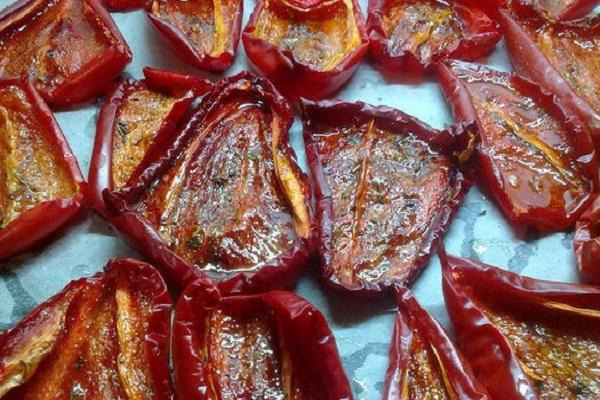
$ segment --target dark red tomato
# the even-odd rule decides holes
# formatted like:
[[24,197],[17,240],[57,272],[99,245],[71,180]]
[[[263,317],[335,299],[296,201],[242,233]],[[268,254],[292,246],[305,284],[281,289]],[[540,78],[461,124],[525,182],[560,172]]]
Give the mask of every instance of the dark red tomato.
[[429,255],[445,232],[470,185],[464,178],[449,155],[454,147],[449,132],[440,132],[397,110],[385,107],[375,107],[360,103],[345,103],[333,101],[324,101],[319,103],[303,102],[304,137],[308,164],[315,183],[319,232],[319,253],[324,276],[334,286],[353,291],[374,293],[389,289],[393,284],[403,285],[410,282],[428,261]]
[[594,399],[600,397],[600,291],[598,287],[538,280],[528,278],[474,261],[450,256],[442,256],[444,296],[447,308],[457,336],[458,342],[478,379],[495,399],[517,400],[558,399]]
[[293,400],[352,400],[352,395],[348,380],[342,367],[334,338],[323,315],[305,300],[290,292],[275,291],[253,296],[220,297],[216,291],[203,283],[197,282],[188,286],[177,304],[173,329],[173,360],[177,390],[180,398],[188,400],[230,399]]
[[500,20],[513,65],[518,72],[536,82],[546,91],[555,95],[562,105],[586,124],[597,146],[600,145],[600,59],[597,55],[600,50],[600,17],[584,19],[573,22],[555,22],[547,19],[529,5],[522,4],[516,0],[510,8],[501,11]]
[[295,155],[288,141],[288,130],[292,122],[292,114],[287,102],[264,80],[243,73],[222,81],[205,97],[178,134],[148,150],[151,155],[140,168],[138,179],[118,192],[107,194],[114,208],[113,224],[137,250],[154,260],[171,279],[181,286],[196,273],[205,274],[222,281],[221,289],[226,291],[288,286],[295,281],[307,258],[312,228],[312,216],[310,208],[310,189],[307,177],[296,164]]
[[492,70],[481,66],[453,62],[439,68],[439,77],[443,90],[459,121],[476,121],[479,134],[479,141],[473,165],[474,174],[495,199],[509,221],[516,225],[534,226],[542,230],[557,230],[570,228],[591,199],[591,195],[597,187],[597,166],[593,144],[583,123],[555,102],[553,97],[544,94],[537,85],[516,75]]
[[385,381],[384,400],[420,400],[425,399],[448,400],[491,400],[487,392],[474,376],[468,363],[444,330],[417,301],[407,287],[397,289],[396,295],[399,307],[390,350],[390,359]]
[[301,97],[314,99],[326,97],[340,88],[352,75],[367,51],[368,39],[365,29],[364,17],[356,0],[336,0],[332,1],[318,0],[271,0],[267,1],[259,0],[243,33],[242,38],[247,56],[251,64],[289,98],[296,100]]
[[89,175],[90,201],[95,209],[104,215],[106,212],[102,194],[105,188],[119,189],[125,186],[130,180],[135,178],[138,165],[142,162],[147,150],[157,137],[163,140],[169,140],[171,135],[176,131],[177,125],[191,105],[195,98],[212,88],[212,84],[200,78],[156,69],[144,68],[146,79],[137,81],[124,80],[103,104],[98,121],[95,143],[91,161]]
[[146,4],[146,14],[152,24],[170,43],[177,54],[190,64],[200,69],[212,72],[222,72],[228,69],[235,59],[239,42],[243,12],[243,0],[149,0]]
[[[550,19],[567,21],[584,17],[590,13],[596,6],[600,4],[600,0],[532,0],[528,2],[540,12]],[[499,11],[503,5],[507,4],[508,0],[490,0],[481,2],[481,6],[488,14],[497,18]]]
[[596,195],[594,200],[577,221],[574,239],[574,250],[581,277],[589,283],[600,284],[600,196]]
[[149,265],[132,259],[115,259],[108,264],[104,274],[72,282],[59,294],[37,307],[13,328],[0,336],[0,397],[7,400],[103,399],[169,400],[173,398],[168,366],[169,352],[171,301],[165,285],[157,271]]
[[119,75],[131,59],[131,52],[110,16],[98,0],[21,0],[0,12],[0,76],[9,77],[28,76],[45,99],[52,105],[65,106],[86,100],[108,89],[113,79]]
[[370,49],[382,72],[392,76],[419,76],[427,72],[433,72],[432,67],[441,60],[452,58],[468,60],[477,60],[489,54],[501,37],[497,24],[487,17],[472,0],[455,0],[448,3],[441,0],[370,0],[369,5],[368,29],[370,38]]
[[76,160],[51,111],[27,79],[16,79],[0,80],[0,260],[6,259],[29,249],[67,224],[80,211],[83,201],[82,189],[84,182]]

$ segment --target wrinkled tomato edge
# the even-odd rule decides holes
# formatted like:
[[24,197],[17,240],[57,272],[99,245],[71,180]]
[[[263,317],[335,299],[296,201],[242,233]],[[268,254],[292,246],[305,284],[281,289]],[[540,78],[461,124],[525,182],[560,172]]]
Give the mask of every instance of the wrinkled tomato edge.
[[[600,1],[596,0],[575,0],[569,5],[561,10],[559,14],[552,18],[561,21],[568,21],[582,18],[590,14],[597,5],[600,4]],[[497,19],[499,15],[501,8],[507,4],[507,0],[489,0],[487,1],[481,2],[481,6],[490,17]]]
[[[369,4],[367,28],[369,34],[370,52],[376,62],[376,67],[386,75],[390,77],[407,76],[421,78],[427,74],[435,72],[435,65],[441,61],[448,59],[460,59],[470,61],[482,59],[491,53],[501,38],[498,25],[493,21],[481,10],[479,5],[474,3],[470,0],[455,0],[450,2],[455,9],[457,15],[464,25],[467,35],[449,46],[436,52],[429,61],[425,62],[412,52],[406,50],[399,55],[391,55],[388,49],[388,40],[383,25],[386,3],[393,0],[370,0]],[[428,3],[431,0],[423,0]]]
[[[113,82],[132,60],[132,54],[128,46],[110,15],[99,0],[79,0],[86,3],[93,10],[94,24],[101,24],[102,28],[95,26],[94,29],[101,29],[104,34],[109,34],[114,43],[105,49],[93,60],[82,66],[78,72],[51,90],[41,90],[39,94],[51,105],[58,108],[68,108],[88,100],[111,89]],[[50,0],[20,0],[0,12],[0,32],[16,24],[27,24],[27,21],[37,17],[40,4],[44,4]]]
[[[501,332],[480,309],[474,297],[484,299],[492,304],[502,304],[515,308],[532,317],[548,316],[552,318],[592,318],[583,314],[578,314],[578,310],[600,310],[600,288],[591,286],[539,280],[529,278],[475,261],[446,255],[442,248],[440,252],[443,279],[442,286],[447,310],[455,330],[458,343],[476,376],[494,398],[511,399],[537,399],[536,386],[523,370],[509,342]],[[562,310],[557,304],[566,306]]]
[[22,214],[16,219],[0,230],[0,261],[10,258],[33,248],[50,235],[59,231],[73,221],[84,212],[86,184],[80,170],[77,160],[51,111],[40,95],[29,81],[25,78],[13,78],[9,79],[0,79],[0,87],[17,86],[25,92],[35,114],[33,115],[49,143],[53,146],[54,153],[57,158],[67,173],[70,180],[76,187],[76,194],[70,199],[59,198],[42,202]]
[[[578,217],[585,209],[592,199],[591,193],[568,215],[541,208],[520,214],[513,210],[509,197],[503,189],[499,177],[499,172],[495,170],[493,161],[488,152],[482,149],[479,137],[482,127],[468,90],[463,82],[452,70],[451,63],[443,63],[438,66],[438,81],[445,97],[457,119],[464,124],[475,122],[472,126],[477,133],[474,155],[466,165],[470,177],[478,182],[482,188],[492,196],[513,228],[518,231],[521,227],[534,226],[543,231],[552,231],[566,229],[573,225]],[[593,142],[584,124],[560,102],[554,94],[549,94],[535,83],[514,73],[505,73],[475,64],[465,64],[484,79],[507,78],[510,84],[523,95],[534,99],[542,108],[559,121],[571,135],[572,143],[579,154],[577,160],[580,165],[577,172],[590,183],[593,190],[598,189],[597,160]]]
[[574,251],[580,275],[586,283],[600,284],[600,235],[598,235],[598,224],[600,220],[600,196],[596,195],[593,201],[577,221],[573,242]]
[[[207,279],[206,275],[191,264],[170,250],[147,219],[134,210],[133,206],[146,191],[151,183],[166,170],[194,137],[198,128],[203,125],[213,112],[232,96],[255,96],[260,98],[262,102],[270,107],[273,113],[278,115],[281,122],[279,150],[285,153],[290,160],[296,160],[295,153],[289,143],[289,130],[293,121],[293,115],[289,104],[266,79],[255,77],[246,71],[234,76],[222,79],[202,100],[200,104],[185,123],[181,123],[181,129],[167,141],[155,140],[160,146],[154,144],[148,149],[147,156],[140,166],[140,172],[128,186],[118,191],[107,189],[103,190],[103,198],[109,209],[109,222],[123,238],[128,243],[141,254],[153,261],[168,282],[182,290],[195,279]],[[268,262],[256,272],[241,272],[217,284],[222,294],[239,294],[256,293],[274,289],[289,289],[296,283],[311,257],[315,241],[314,234],[315,229],[312,214],[311,182],[296,164],[296,172],[303,185],[303,193],[311,224],[309,237],[305,239],[299,237],[290,249]]]
[[447,383],[453,391],[454,395],[463,400],[487,400],[491,399],[485,388],[476,379],[467,361],[447,333],[431,315],[421,306],[408,288],[404,287],[396,287],[396,297],[399,308],[395,322],[390,349],[390,359],[386,375],[384,394],[384,400],[398,400],[403,399],[402,388],[414,383],[404,381],[409,378],[407,372],[412,361],[410,344],[415,331],[422,335],[428,345],[435,349],[436,358],[439,363],[438,367],[443,370],[442,374],[448,379]]
[[185,290],[177,303],[173,325],[173,340],[172,349],[175,380],[179,398],[194,400],[205,400],[208,393],[202,390],[207,388],[206,366],[200,355],[204,345],[205,322],[210,313],[217,310],[225,310],[249,313],[263,312],[272,316],[274,324],[278,328],[280,353],[289,355],[293,366],[291,372],[298,380],[309,398],[328,400],[352,400],[352,394],[349,382],[341,362],[334,337],[324,316],[312,305],[302,298],[291,292],[273,291],[258,295],[222,297],[216,288],[204,281],[197,281],[191,283]]
[[[104,189],[113,188],[112,175],[113,135],[118,112],[123,103],[126,99],[128,90],[136,86],[144,86],[151,90],[165,93],[169,95],[173,91],[188,91],[184,94],[181,94],[160,127],[157,137],[168,137],[175,132],[178,124],[190,107],[195,98],[212,89],[212,83],[198,77],[145,67],[144,71],[145,79],[140,81],[124,79],[106,99],[101,107],[96,129],[96,133],[88,177],[88,198],[93,208],[102,215],[106,216],[107,212],[102,193]],[[140,172],[136,170],[132,174],[132,179]]]
[[[366,30],[364,18],[357,0],[351,0],[353,14],[360,39],[360,44],[348,54],[332,69],[325,71],[321,71],[309,65],[297,61],[292,53],[288,51],[282,51],[275,46],[253,35],[261,13],[266,6],[264,0],[258,0],[256,5],[242,34],[242,40],[247,57],[252,67],[274,83],[277,88],[292,101],[298,101],[301,97],[313,99],[321,99],[335,92],[349,80],[367,52],[369,40]],[[324,0],[314,1],[282,3],[281,8],[294,6],[308,13],[319,12],[318,8],[323,4]]]
[[[317,102],[301,99],[302,110],[303,132],[307,164],[312,178],[316,205],[317,233],[317,251],[322,274],[326,282],[335,289],[350,291],[358,295],[371,296],[381,296],[392,290],[392,285],[368,283],[348,285],[339,281],[329,263],[332,257],[333,202],[330,188],[322,165],[317,142],[314,137],[320,124],[326,124],[334,127],[363,122],[370,119],[375,120],[378,125],[396,132],[400,135],[411,133],[421,140],[426,141],[432,148],[453,160],[456,153],[462,150],[460,143],[467,132],[460,126],[455,129],[438,131],[399,110],[384,106],[373,106],[360,102],[350,103],[334,100],[325,100]],[[429,229],[428,239],[418,251],[418,256],[410,274],[407,284],[415,278],[428,262],[431,254],[435,249],[451,223],[471,185],[469,181],[457,167],[453,181],[453,195],[447,199],[436,220]]]
[[213,73],[221,73],[229,69],[235,60],[240,38],[243,13],[243,0],[224,0],[237,2],[232,22],[232,29],[229,40],[229,45],[223,53],[216,55],[212,55],[205,53],[200,53],[198,49],[186,36],[180,29],[169,22],[162,19],[159,15],[155,15],[152,10],[160,0],[146,0],[145,13],[152,26],[161,34],[170,45],[175,53],[189,64],[201,70]]

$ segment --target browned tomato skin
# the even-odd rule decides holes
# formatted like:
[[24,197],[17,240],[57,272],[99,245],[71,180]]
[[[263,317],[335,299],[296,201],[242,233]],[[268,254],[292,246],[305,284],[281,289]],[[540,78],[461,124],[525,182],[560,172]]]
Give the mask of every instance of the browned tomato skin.
[[492,400],[486,390],[476,378],[468,363],[458,348],[439,324],[417,301],[407,287],[396,289],[396,297],[399,307],[390,348],[390,359],[386,375],[384,394],[384,400],[416,400],[422,398],[477,400]]
[[[7,90],[12,88],[24,94],[23,104],[16,104],[11,110],[27,110],[29,123],[37,128],[33,134],[42,136],[38,138],[48,149],[57,163],[57,167],[62,169],[61,175],[69,187],[70,194],[66,197],[58,197],[39,202],[20,214],[8,224],[0,229],[0,261],[4,260],[28,250],[34,247],[50,235],[64,227],[76,217],[85,203],[84,198],[85,183],[75,157],[70,148],[51,111],[30,82],[24,78],[0,80],[0,88]],[[0,204],[3,208],[6,204]]]
[[[332,3],[321,0],[259,0],[242,34],[242,41],[249,60],[256,70],[273,82],[278,89],[292,101],[297,101],[301,98],[317,99],[324,98],[335,92],[349,80],[368,50],[368,37],[366,31],[364,18],[357,0],[339,0]],[[307,60],[303,60],[295,56],[293,52],[268,41],[272,35],[262,38],[254,34],[260,27],[262,14],[282,15],[285,21],[288,17],[298,27],[297,32],[291,32],[291,36],[298,36],[305,32],[318,33],[327,35],[319,25],[331,23],[342,13],[338,7],[344,7],[347,18],[353,18],[354,32],[343,31],[341,35],[347,40],[352,41],[353,45],[347,49],[336,49],[337,52],[345,51],[342,58],[325,69]],[[315,41],[317,47],[323,44],[316,38],[306,41],[300,41],[298,37],[292,37],[299,42],[307,42],[307,48]],[[327,55],[323,61],[326,65],[334,57]],[[309,22],[313,24],[309,29]]]
[[[441,254],[444,298],[459,344],[477,377],[494,398],[513,400],[548,398],[569,398],[576,399],[579,394],[595,396],[600,390],[597,384],[581,388],[573,379],[584,380],[593,375],[591,382],[599,382],[595,365],[589,365],[578,372],[577,368],[594,356],[596,365],[600,339],[598,332],[600,317],[600,292],[597,287],[584,285],[536,280],[478,262]],[[501,325],[505,322],[527,328],[526,334],[508,330]],[[565,368],[563,358],[572,356],[576,362]],[[561,391],[569,395],[552,396],[552,391]],[[514,341],[515,336],[521,335],[522,345]],[[571,380],[560,382],[565,375],[571,375]],[[588,343],[583,351],[579,343]]]
[[[496,71],[483,66],[454,61],[438,67],[438,76],[442,90],[457,119],[464,123],[475,121],[478,137],[474,155],[467,166],[471,174],[485,190],[493,196],[511,225],[518,230],[531,225],[543,231],[562,230],[572,226],[592,199],[592,192],[598,187],[597,164],[593,142],[584,124],[552,96],[547,95],[538,85],[517,75]],[[539,185],[514,180],[503,164],[514,163],[516,170],[520,159],[534,155],[517,153],[529,146],[543,156],[542,163],[555,170],[548,172],[544,166],[539,172],[529,176],[540,179]],[[544,182],[544,176],[557,171],[566,174],[578,184],[567,181]],[[500,147],[508,138],[501,133],[509,131],[516,141],[513,145]],[[506,115],[502,114],[502,123],[492,124],[494,113],[506,111]],[[527,137],[517,134],[515,130],[525,130]],[[529,121],[530,115],[535,115],[537,119]],[[517,179],[527,172],[522,169]],[[504,158],[500,160],[497,153],[502,153]],[[555,191],[561,192],[561,196],[555,196]],[[502,95],[494,98],[493,93]],[[492,100],[482,100],[482,96]]]
[[[211,283],[197,281],[187,286],[176,307],[173,329],[173,357],[174,373],[178,395],[188,400],[203,400],[229,398],[251,399],[256,398],[301,400],[310,399],[337,400],[352,399],[352,392],[341,363],[334,338],[323,315],[309,303],[291,292],[273,291],[258,295],[222,297]],[[236,345],[227,347],[214,343],[219,339]],[[227,385],[234,376],[239,378],[235,385]]]
[[[456,132],[437,131],[416,119],[392,108],[370,106],[363,103],[346,103],[335,101],[310,102],[303,101],[304,138],[308,165],[314,182],[317,211],[318,251],[322,272],[327,283],[338,289],[348,290],[360,295],[374,296],[384,294],[395,284],[401,285],[410,283],[425,265],[453,218],[471,184],[458,169],[453,156],[461,147]],[[398,204],[398,212],[415,217],[415,221],[399,227],[402,234],[385,238],[385,251],[375,259],[390,260],[393,267],[376,279],[369,279],[356,273],[357,261],[370,252],[371,247],[354,246],[357,254],[347,263],[335,263],[336,256],[349,252],[335,248],[335,230],[340,221],[347,216],[336,217],[334,199],[340,193],[334,193],[331,178],[334,174],[326,172],[323,165],[326,149],[321,147],[319,136],[346,129],[359,129],[366,124],[371,124],[374,131],[382,131],[373,134],[374,138],[385,135],[407,141],[406,145],[412,148],[411,141],[416,144],[415,155],[405,154],[407,166],[426,165],[427,174],[421,183],[431,188],[422,204],[415,203],[423,208],[407,207],[416,200],[411,194],[420,190],[417,180],[405,174],[394,179],[404,179],[412,192],[402,191],[407,201]],[[408,243],[413,245],[409,257],[403,257],[400,249]],[[402,218],[394,216],[392,223],[398,225],[404,223]],[[352,241],[358,243],[362,237],[360,228]],[[329,154],[338,154],[329,147]],[[353,155],[342,159],[355,160]],[[371,179],[363,179],[369,186]],[[394,172],[400,169],[396,167],[390,167]],[[344,175],[343,170],[333,172]],[[396,145],[400,151],[404,145]],[[381,168],[385,169],[386,164],[382,163]],[[352,274],[351,280],[345,275]],[[384,149],[378,149],[385,155]],[[369,197],[367,188],[365,195]]]
[[[178,0],[152,0],[146,2],[145,12],[147,17],[157,31],[161,33],[179,55],[191,65],[203,70],[215,73],[221,73],[227,70],[235,60],[239,43],[243,13],[243,0],[200,0],[196,2],[190,2]],[[203,42],[211,43],[211,48],[204,48]],[[212,21],[212,29],[202,25],[210,24],[206,21]],[[217,13],[222,24],[215,23]],[[214,51],[221,41],[225,41],[225,46],[221,45]],[[193,18],[208,17],[201,21]],[[203,16],[204,11],[208,11],[208,16]],[[177,26],[178,15],[181,26]],[[222,32],[218,31],[219,27],[226,30]],[[205,7],[209,9],[200,11],[201,7]],[[222,9],[214,3],[218,1]],[[196,33],[198,37],[191,37]],[[210,32],[202,32],[206,29]],[[204,40],[198,39],[204,36]]]
[[[129,157],[127,171],[121,176],[119,188],[129,180],[134,178],[145,156],[146,152],[154,141],[169,139],[176,129],[178,124],[196,97],[201,95],[212,88],[212,83],[198,77],[145,67],[144,71],[145,79],[140,81],[124,80],[107,98],[101,108],[98,120],[88,179],[88,198],[93,208],[105,217],[107,212],[102,193],[107,188],[114,188],[115,146],[113,139],[119,133],[126,138],[130,135],[129,124],[124,125],[120,118],[122,113],[129,107],[152,106],[152,113],[141,113],[133,109],[129,113],[134,120],[142,119],[136,129],[143,137],[135,146],[136,157]],[[163,109],[159,114],[155,108]],[[132,103],[131,99],[136,97],[136,102]]]
[[[455,0],[448,3],[436,0],[369,0],[368,29],[370,41],[370,51],[377,63],[377,68],[390,77],[420,78],[429,73],[435,72],[435,64],[446,59],[460,59],[473,61],[489,55],[501,37],[498,26],[480,9],[478,4],[469,0]],[[389,32],[391,24],[396,25],[406,24],[406,30],[396,37]],[[429,22],[429,38],[422,41],[421,37],[427,35],[417,29]],[[448,21],[446,31],[434,37],[435,30],[444,23]],[[403,7],[406,12],[396,22],[392,15]],[[429,55],[425,55],[423,51],[417,51],[430,43]],[[398,49],[390,48],[401,39],[405,44]],[[416,49],[407,47],[412,38],[417,42]],[[452,30],[449,21],[453,21],[454,26]],[[442,21],[431,20],[435,16]],[[440,42],[436,47],[435,38]],[[411,20],[415,24],[410,26]]]
[[[307,177],[295,162],[295,155],[289,143],[288,131],[293,121],[290,105],[267,81],[246,72],[221,81],[202,101],[178,133],[161,146],[151,148],[139,175],[130,184],[118,191],[104,191],[105,200],[110,206],[110,222],[135,249],[155,261],[168,281],[181,289],[196,278],[210,276],[220,280],[219,287],[224,293],[262,292],[274,288],[289,288],[296,282],[308,259],[313,243],[313,224],[310,185]],[[285,244],[278,240],[266,247],[256,247],[258,237],[270,230],[289,238]],[[223,214],[224,223],[220,225],[214,220],[199,225],[211,208],[220,214],[234,204],[237,211]],[[238,185],[246,185],[253,199],[261,200],[258,204],[247,204],[245,196],[233,195],[244,188]],[[180,218],[173,210],[182,208],[181,218],[193,223],[170,223]],[[246,233],[248,226],[257,227],[259,231]],[[232,158],[240,158],[240,163],[231,164]],[[277,212],[269,212],[268,205],[274,206]],[[201,190],[201,195],[193,196],[194,190]],[[200,197],[208,199],[205,203],[197,201]],[[251,225],[239,224],[247,220]],[[258,153],[252,153],[256,144]],[[230,252],[225,248],[234,245]],[[222,168],[236,167],[230,171]],[[204,173],[209,179],[202,178]]]
[[515,0],[510,7],[501,8],[498,19],[503,30],[512,64],[518,73],[536,82],[548,93],[552,93],[565,109],[574,114],[586,125],[597,147],[600,143],[600,110],[598,106],[600,97],[600,87],[598,59],[596,55],[600,48],[600,17],[596,16],[570,22],[553,21],[546,18],[530,5]]
[[[104,273],[72,282],[58,294],[34,309],[19,323],[0,337],[0,391],[6,399],[84,398],[128,398],[166,400],[174,398],[168,365],[170,333],[170,319],[172,303],[166,287],[157,271],[148,264],[132,259],[113,259],[106,267]],[[11,382],[9,378],[22,376]]]
[[[131,60],[131,52],[111,17],[98,0],[20,0],[0,12],[0,41],[16,47],[7,59],[8,65],[22,71],[12,71],[2,68],[2,75],[8,77],[12,76],[33,75],[35,86],[49,104],[59,107],[67,107],[87,100],[111,88],[113,79],[117,77]],[[80,43],[51,33],[49,37],[43,30],[55,21],[53,16],[49,21],[42,20],[56,7],[63,6],[64,2],[67,6],[80,7],[80,13],[72,18],[78,18],[62,25],[84,30],[90,35],[96,35],[91,44],[87,36],[83,37],[84,42]],[[46,38],[49,43],[32,44],[30,38],[22,45],[13,35],[30,35],[41,39]],[[66,56],[75,57],[66,65],[58,65]],[[37,59],[46,47],[48,49],[43,55],[45,62],[39,63]],[[24,55],[29,58],[20,61],[10,59]],[[36,70],[28,71],[22,69],[37,64]],[[54,57],[53,50],[62,52],[59,57]],[[18,52],[19,45],[25,46],[26,51]],[[0,46],[0,54],[7,49]],[[73,12],[69,12],[65,18],[70,18]],[[45,75],[40,68],[47,70]],[[40,54],[30,53],[37,50]],[[72,71],[67,69],[77,67]]]

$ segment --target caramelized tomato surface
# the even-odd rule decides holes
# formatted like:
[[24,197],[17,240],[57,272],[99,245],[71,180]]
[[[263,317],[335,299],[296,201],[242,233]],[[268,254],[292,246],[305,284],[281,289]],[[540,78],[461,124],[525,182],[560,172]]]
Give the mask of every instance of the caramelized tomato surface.
[[436,53],[449,47],[465,36],[463,23],[458,17],[453,7],[441,1],[431,0],[422,2],[397,0],[390,0],[383,9],[383,28],[388,39],[388,50],[391,56],[399,56],[406,52],[414,54],[424,63],[429,62]]
[[88,4],[83,0],[53,0],[45,2],[39,1],[39,12],[31,18],[27,18],[18,24],[14,24],[0,32],[0,74],[8,76],[30,76],[38,90],[50,90],[76,75],[92,61],[99,57],[106,48],[116,43],[116,39],[102,23]]
[[497,172],[500,186],[505,193],[514,214],[526,214],[533,209],[545,209],[568,214],[578,208],[591,192],[590,182],[582,178],[576,167],[575,150],[572,146],[571,134],[561,122],[551,115],[534,100],[516,90],[505,77],[492,80],[463,80],[471,96],[481,126],[480,133],[482,150],[486,153]]
[[142,83],[138,82],[128,88],[125,98],[119,110],[114,124],[113,137],[113,153],[112,172],[113,186],[118,189],[125,185],[133,172],[142,160],[148,148],[156,136],[175,103],[179,99],[149,89]]
[[56,153],[57,151],[45,132],[46,127],[39,126],[35,117],[36,112],[26,93],[18,86],[5,86],[0,91],[0,230],[28,210],[45,201],[54,200],[58,198],[71,198],[77,193],[77,186],[70,176],[64,164]]
[[354,50],[362,44],[354,15],[352,2],[348,0],[341,0],[321,5],[306,11],[298,10],[282,1],[280,5],[276,0],[267,0],[258,17],[253,35],[258,38],[273,45],[282,51],[288,51],[292,53],[296,61],[320,71],[332,70]]
[[534,29],[526,24],[524,26],[548,60],[570,85],[573,90],[586,101],[600,115],[600,57],[597,56],[600,51],[600,30],[598,26],[592,27],[588,25],[589,21],[583,20],[577,23],[560,25],[548,22]]
[[227,0],[159,0],[152,3],[152,13],[156,16],[179,30],[200,54],[208,54],[214,56],[218,56],[230,49],[233,36],[232,31],[234,27],[234,21],[238,6],[237,1]]
[[432,150],[427,143],[418,139],[412,134],[397,134],[379,128],[371,121],[360,125],[337,128],[328,128],[314,136],[319,143],[319,151],[324,172],[332,194],[333,206],[332,247],[331,267],[335,272],[336,280],[350,285],[362,282],[389,284],[396,281],[404,281],[413,273],[414,265],[422,247],[429,237],[429,232],[440,210],[455,191],[452,187],[454,176],[454,169],[448,158]]
[[6,388],[13,388],[2,398],[7,400],[82,399],[159,399],[149,362],[150,358],[146,344],[149,314],[155,312],[152,300],[143,289],[130,287],[129,277],[117,275],[114,280],[106,278],[88,280],[65,294],[63,299],[50,308],[42,311],[37,318],[43,322],[21,332],[28,337],[29,345],[21,345],[21,351],[15,352],[10,359],[16,367],[8,377],[0,374],[0,396]]
[[[286,181],[285,176],[279,172],[276,164],[284,159],[274,158],[275,145],[271,122],[275,118],[267,108],[259,102],[249,102],[243,99],[232,99],[213,111],[208,123],[199,128],[192,142],[165,174],[154,182],[139,207],[141,211],[157,230],[169,248],[200,269],[219,277],[236,272],[256,270],[267,262],[292,248],[298,236],[295,226],[293,202],[281,188],[281,183]],[[289,172],[293,168],[283,168]]]
[[541,400],[560,399],[571,400],[592,399],[600,396],[600,332],[561,320],[537,319],[533,315],[524,316],[514,310],[486,304],[480,299],[479,303],[484,313],[504,335],[513,349],[523,370],[534,384]]

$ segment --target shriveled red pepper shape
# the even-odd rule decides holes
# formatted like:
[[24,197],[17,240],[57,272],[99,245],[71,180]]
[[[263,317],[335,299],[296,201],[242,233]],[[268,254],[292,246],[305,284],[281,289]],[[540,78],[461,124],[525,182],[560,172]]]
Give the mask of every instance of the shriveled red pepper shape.
[[324,98],[336,91],[352,76],[368,49],[368,37],[366,33],[364,18],[356,0],[259,0],[242,35],[242,39],[246,53],[251,64],[289,98],[296,100],[301,97],[313,99]]
[[212,83],[200,78],[157,69],[144,68],[145,79],[136,81],[128,79],[124,80],[105,101],[100,112],[89,174],[89,199],[95,209],[105,216],[106,212],[102,192],[106,189],[118,190],[134,179],[140,172],[138,168],[155,139],[169,140],[175,132],[179,122],[184,116],[195,99],[212,88]]
[[468,400],[492,400],[486,390],[477,380],[463,355],[439,324],[417,301],[407,287],[401,287],[396,292],[399,309],[395,323],[390,352],[390,359],[385,381],[384,400],[415,400],[426,399],[451,400],[455,399]]
[[427,72],[435,72],[434,66],[441,60],[449,59],[478,60],[490,54],[501,37],[497,24],[493,21],[480,9],[477,1],[469,0],[455,0],[448,2],[441,0],[371,0],[369,4],[368,19],[368,29],[370,40],[370,50],[380,70],[392,77],[420,77]]
[[546,94],[538,85],[518,75],[496,71],[482,66],[454,61],[439,67],[439,80],[444,93],[458,120],[463,122],[476,121],[478,136],[475,155],[472,159],[473,174],[496,201],[507,219],[515,226],[533,226],[543,231],[567,229],[573,225],[592,198],[592,193],[598,188],[597,165],[593,143],[584,124],[554,97]]
[[596,195],[594,200],[580,217],[577,222],[574,237],[574,250],[576,259],[581,277],[587,282],[600,285],[600,196]]
[[188,286],[177,303],[173,326],[173,360],[175,381],[179,398],[189,400],[228,399],[253,399],[276,400],[281,399],[306,400],[352,400],[352,394],[349,383],[340,360],[334,337],[323,315],[313,306],[302,298],[290,292],[274,291],[258,295],[221,297],[218,291],[202,282],[197,281]]
[[29,81],[23,77],[13,79],[0,79],[0,261],[4,260],[30,249],[41,241],[62,228],[78,214],[84,202],[82,191],[84,183],[77,161],[51,111]]
[[313,229],[310,186],[307,177],[296,164],[294,152],[289,143],[288,132],[293,120],[290,106],[268,81],[245,72],[232,77],[223,79],[204,98],[178,132],[167,140],[156,138],[132,183],[120,189],[103,191],[111,212],[110,222],[137,251],[154,261],[170,282],[182,289],[195,277],[207,275],[220,281],[222,293],[258,291],[291,286],[297,279],[309,257]]
[[72,282],[61,292],[37,307],[13,328],[0,336],[0,398],[7,400],[85,399],[90,400],[113,399],[172,400],[173,393],[169,371],[169,355],[171,300],[164,282],[157,271],[151,265],[132,259],[114,259],[108,263],[104,271],[91,278],[85,278]]
[[546,91],[553,94],[562,105],[586,124],[596,143],[596,147],[600,146],[600,59],[597,55],[600,51],[600,17],[589,18],[571,22],[558,22],[547,19],[531,5],[523,3],[519,0],[513,0],[509,8],[501,10],[499,18],[506,41],[512,64],[518,72],[536,82]]
[[173,47],[176,53],[191,65],[203,70],[216,73],[225,71],[231,66],[235,59],[239,42],[243,12],[243,0],[148,0],[146,4],[146,15],[152,24]]
[[326,281],[336,287],[358,293],[374,294],[389,290],[394,284],[407,285],[424,266],[448,227],[470,185],[458,169],[453,157],[455,137],[448,131],[440,132],[398,110],[387,107],[335,101],[308,102],[303,101],[304,140],[306,147],[307,163],[314,181],[317,210],[320,264]]
[[[529,0],[528,3],[545,16],[550,19],[557,20],[566,21],[578,19],[586,16],[592,12],[594,8],[600,4],[600,0]],[[497,17],[502,7],[509,2],[506,0],[489,0],[480,2],[481,7],[491,16],[495,18]]]
[[476,376],[494,398],[506,400],[565,399],[591,399],[600,397],[600,287],[536,280],[471,260],[442,255],[444,298],[458,341]]
[[98,0],[20,0],[0,12],[0,77],[14,77],[27,76],[33,81],[36,88],[50,105],[62,107],[87,100],[109,89],[113,79],[117,77],[131,60],[133,56],[110,15]]

